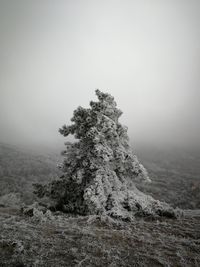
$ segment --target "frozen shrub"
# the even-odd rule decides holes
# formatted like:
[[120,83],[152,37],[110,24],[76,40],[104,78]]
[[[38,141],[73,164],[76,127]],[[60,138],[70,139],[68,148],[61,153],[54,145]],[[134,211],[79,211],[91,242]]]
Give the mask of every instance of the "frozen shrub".
[[155,200],[150,196],[144,194],[137,189],[134,184],[135,180],[150,181],[146,170],[134,154],[129,145],[129,139],[127,133],[127,127],[123,126],[119,121],[122,112],[118,109],[113,97],[96,89],[96,94],[98,98],[98,102],[90,101],[90,108],[78,107],[74,112],[72,119],[72,124],[68,126],[64,125],[59,131],[65,138],[71,133],[77,140],[75,143],[65,142],[66,148],[62,153],[64,157],[63,163],[58,166],[63,172],[61,178],[45,186],[40,185],[36,185],[36,192],[39,197],[48,196],[55,204],[55,208],[66,212],[80,214],[88,214],[105,215],[126,220],[131,220],[137,214],[142,215],[165,216],[174,217],[176,212],[168,205]]
[[6,194],[2,196],[0,196],[0,206],[3,207],[12,207],[16,208],[20,206],[22,203],[22,201],[19,193],[15,193],[11,192],[11,193]]
[[33,221],[40,222],[45,222],[49,220],[53,220],[54,218],[54,217],[51,212],[51,211],[42,206],[41,206],[36,202],[31,205],[25,206],[21,208],[21,211],[23,215],[30,217],[32,217]]

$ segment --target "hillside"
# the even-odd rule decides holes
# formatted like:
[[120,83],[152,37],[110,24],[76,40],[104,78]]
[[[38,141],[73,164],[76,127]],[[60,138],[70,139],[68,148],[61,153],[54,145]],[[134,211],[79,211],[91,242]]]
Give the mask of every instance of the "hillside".
[[[156,149],[151,147],[152,148],[141,148],[137,150],[137,154],[144,165],[147,169],[152,180],[152,184],[138,183],[137,185],[139,189],[151,195],[155,198],[169,203],[173,206],[185,209],[200,209],[200,152],[186,152],[181,150],[169,151]],[[18,193],[25,203],[30,203],[36,198],[32,192],[32,183],[38,182],[43,183],[50,181],[59,175],[60,173],[56,166],[61,159],[59,155],[51,153],[44,155],[39,155],[24,150],[14,146],[2,144],[0,142],[0,196],[7,194],[11,192]]]
[[0,144],[0,258],[0,267],[43,267],[104,266],[121,266],[127,267],[132,266],[143,267],[150,266],[181,267],[200,266],[200,209],[200,198],[199,175],[200,158],[198,154],[152,150],[139,150],[137,153],[152,177],[152,184],[137,184],[139,188],[156,198],[170,203],[174,206],[178,206],[184,209],[191,209],[184,211],[185,215],[177,220],[164,218],[157,220],[150,218],[137,218],[132,222],[124,222],[111,219],[105,216],[74,216],[69,214],[53,213],[43,213],[36,211],[34,215],[27,216],[20,211],[20,207],[23,203],[28,204],[36,200],[32,190],[32,182],[47,182],[59,175],[56,165],[60,158],[56,155],[37,155],[12,146]]
[[200,213],[194,212],[187,213],[185,217],[178,220],[167,219],[151,221],[151,220],[138,219],[133,222],[123,222],[115,221],[106,217],[91,216],[77,217],[57,214],[50,218],[44,217],[42,221],[40,216],[31,217],[27,217],[20,215],[13,210],[0,209],[0,214],[0,267],[30,267],[34,266],[41,267],[92,267],[96,266],[145,267],[196,267],[200,266],[200,230],[199,226],[200,220]]

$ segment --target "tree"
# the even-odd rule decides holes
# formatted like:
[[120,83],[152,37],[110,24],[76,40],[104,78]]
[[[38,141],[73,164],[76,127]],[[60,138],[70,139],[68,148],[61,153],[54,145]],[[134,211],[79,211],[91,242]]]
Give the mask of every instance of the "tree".
[[112,217],[124,219],[130,219],[137,215],[167,216],[172,217],[176,217],[176,211],[167,204],[154,199],[150,196],[143,193],[136,188],[134,184],[136,180],[150,181],[146,170],[133,153],[129,145],[129,139],[127,133],[127,128],[118,121],[122,113],[118,108],[112,96],[97,89],[96,94],[98,98],[97,102],[90,101],[90,108],[84,108],[79,106],[75,111],[71,120],[72,124],[68,126],[65,125],[58,131],[65,137],[72,133],[77,141],[73,143],[65,142],[66,148],[62,153],[64,157],[63,163],[59,166],[63,173],[60,178],[45,186],[37,185],[36,193],[40,197],[47,196],[54,201],[55,208],[67,212],[85,215],[88,214],[106,214]]

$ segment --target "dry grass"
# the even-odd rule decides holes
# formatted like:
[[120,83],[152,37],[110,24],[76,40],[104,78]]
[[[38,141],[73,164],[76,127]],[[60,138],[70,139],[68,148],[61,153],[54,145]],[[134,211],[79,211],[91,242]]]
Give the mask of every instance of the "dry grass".
[[54,219],[44,222],[36,222],[31,218],[18,215],[14,215],[7,210],[0,213],[0,219],[1,224],[0,233],[0,266],[9,267],[25,266],[28,267],[34,266],[41,267],[88,266],[120,266],[124,267],[133,266],[174,266],[200,266],[200,230],[199,226],[200,220],[199,212],[187,212],[186,217],[179,220],[164,219],[160,221],[150,221],[139,219],[132,223],[126,222],[115,222],[97,217],[73,217],[61,215],[56,215]]

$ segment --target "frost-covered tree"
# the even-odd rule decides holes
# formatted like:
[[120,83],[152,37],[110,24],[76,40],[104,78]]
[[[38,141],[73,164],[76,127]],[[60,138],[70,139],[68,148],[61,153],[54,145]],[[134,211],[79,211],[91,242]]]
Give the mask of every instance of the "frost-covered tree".
[[130,219],[137,215],[167,216],[172,217],[176,217],[176,212],[167,204],[154,199],[150,196],[143,193],[136,188],[134,184],[135,180],[150,181],[146,169],[139,162],[136,156],[129,145],[129,141],[127,133],[127,128],[118,121],[122,113],[118,108],[112,96],[97,89],[96,94],[98,98],[97,102],[90,101],[90,108],[79,107],[75,110],[71,120],[72,124],[68,126],[64,125],[59,131],[65,138],[70,134],[74,136],[77,141],[73,143],[65,142],[66,148],[62,153],[64,157],[63,163],[59,167],[64,172],[60,178],[45,186],[37,185],[37,193],[41,198],[45,195],[54,201],[56,209],[71,213],[82,214],[105,214],[117,218]]

